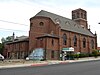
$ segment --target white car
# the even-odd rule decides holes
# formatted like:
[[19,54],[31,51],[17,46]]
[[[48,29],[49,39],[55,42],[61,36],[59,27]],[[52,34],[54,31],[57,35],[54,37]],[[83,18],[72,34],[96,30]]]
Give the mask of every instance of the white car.
[[4,56],[0,54],[0,60],[4,61],[2,60],[4,60]]

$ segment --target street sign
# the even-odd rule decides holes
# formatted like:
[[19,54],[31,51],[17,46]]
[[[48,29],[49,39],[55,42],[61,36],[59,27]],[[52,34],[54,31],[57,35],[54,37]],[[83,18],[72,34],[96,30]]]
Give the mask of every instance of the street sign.
[[62,51],[74,51],[74,48],[72,47],[68,48],[63,48]]

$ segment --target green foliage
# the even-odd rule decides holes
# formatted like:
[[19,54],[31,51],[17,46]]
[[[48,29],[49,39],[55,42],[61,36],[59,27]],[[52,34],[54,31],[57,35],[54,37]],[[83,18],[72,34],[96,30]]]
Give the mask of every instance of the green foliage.
[[2,44],[3,43],[7,40],[3,37],[2,39],[1,39]]
[[2,54],[3,50],[3,45],[4,44],[0,43],[0,54]]
[[91,52],[89,55],[89,57],[93,57],[94,56]]
[[2,43],[6,43],[10,41],[12,41],[12,36],[9,36],[5,38],[3,37],[1,40]]
[[70,56],[69,54],[70,60],[74,60],[74,54],[70,54]]
[[78,59],[79,58],[79,54],[74,54],[73,57]]
[[77,59],[79,58],[90,57],[96,57],[100,56],[100,52],[97,51],[99,50],[93,50],[92,53],[88,54],[90,53],[86,53],[74,54],[70,55],[74,58],[78,58]]
[[83,53],[79,54],[79,56],[80,58],[87,57],[90,55],[87,53]]
[[2,43],[0,43],[0,52],[2,55],[4,48],[4,44],[8,42],[12,41],[12,36],[9,36],[5,38],[3,37],[1,40]]
[[99,52],[97,50],[93,50],[92,53],[94,57],[98,57]]
[[79,58],[88,57],[90,55],[86,53],[82,53],[80,54],[74,54],[74,58]]

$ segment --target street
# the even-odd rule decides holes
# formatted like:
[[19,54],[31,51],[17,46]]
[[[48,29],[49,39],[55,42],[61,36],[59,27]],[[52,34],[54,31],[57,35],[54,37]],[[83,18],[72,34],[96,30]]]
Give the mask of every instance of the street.
[[78,62],[80,63],[75,63],[61,64],[57,65],[59,64],[54,65],[42,66],[38,67],[40,66],[36,67],[32,66],[33,67],[26,67],[14,68],[4,69],[0,69],[0,75],[100,75],[100,61],[92,61],[90,62],[80,62],[82,63]]

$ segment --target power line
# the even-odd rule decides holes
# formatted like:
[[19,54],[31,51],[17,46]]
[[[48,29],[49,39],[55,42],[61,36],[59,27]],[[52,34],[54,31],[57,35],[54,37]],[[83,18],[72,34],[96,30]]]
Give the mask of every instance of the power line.
[[20,30],[10,29],[0,28],[0,30],[4,30],[7,31],[5,30],[10,31],[18,31],[23,32],[27,32],[29,31]]
[[14,22],[2,20],[0,20],[2,22],[10,23],[15,24],[26,26],[27,26],[29,25],[23,24],[22,24]]

